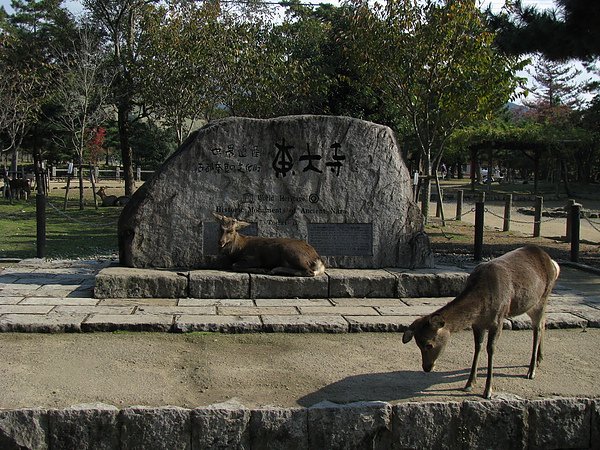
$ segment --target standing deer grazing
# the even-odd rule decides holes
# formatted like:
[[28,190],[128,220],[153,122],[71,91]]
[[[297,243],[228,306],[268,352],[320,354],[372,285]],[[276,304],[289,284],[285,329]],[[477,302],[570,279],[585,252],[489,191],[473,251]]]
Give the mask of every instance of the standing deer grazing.
[[234,271],[257,273],[268,273],[274,275],[281,275],[311,277],[323,274],[325,270],[325,265],[315,249],[303,240],[284,238],[269,238],[240,235],[237,231],[250,225],[249,223],[225,216],[213,213],[220,225],[221,230],[218,243],[220,252],[230,257],[233,262],[232,267]]
[[448,342],[451,333],[471,327],[474,335],[475,348],[472,366],[465,390],[470,392],[476,383],[478,359],[486,329],[488,333],[487,349],[488,359],[486,384],[483,397],[489,399],[492,394],[493,362],[494,347],[503,327],[504,319],[526,313],[531,318],[533,329],[533,349],[527,378],[534,379],[536,367],[542,361],[542,345],[545,322],[545,311],[548,297],[560,272],[559,266],[548,254],[538,247],[529,245],[507,253],[502,256],[477,266],[468,278],[464,289],[454,300],[431,314],[415,320],[404,333],[402,340],[406,344],[414,337],[422,355],[422,367],[425,372],[430,372]]

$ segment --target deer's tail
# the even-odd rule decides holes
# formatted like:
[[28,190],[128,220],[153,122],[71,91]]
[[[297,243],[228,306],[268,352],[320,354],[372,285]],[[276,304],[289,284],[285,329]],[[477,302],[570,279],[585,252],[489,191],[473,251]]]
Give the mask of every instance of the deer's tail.
[[311,268],[314,274],[314,276],[317,276],[322,275],[325,271],[325,265],[321,259],[319,258],[312,263]]

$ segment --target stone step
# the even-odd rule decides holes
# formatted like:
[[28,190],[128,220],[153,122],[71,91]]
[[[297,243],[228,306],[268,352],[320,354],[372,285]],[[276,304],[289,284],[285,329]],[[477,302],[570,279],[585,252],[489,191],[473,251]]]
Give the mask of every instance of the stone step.
[[468,275],[468,271],[453,267],[443,267],[432,269],[419,269],[413,270],[393,268],[383,269],[328,269],[324,275],[310,278],[240,273],[212,270],[176,271],[172,270],[128,268],[113,266],[101,270],[95,277],[94,296],[99,299],[116,298],[178,298],[223,299],[348,298],[403,298],[426,297],[455,297],[462,289]]
[[308,407],[247,407],[234,400],[192,409],[173,406],[157,407],[134,406],[120,409],[115,406],[101,403],[76,405],[69,408],[40,408],[8,409],[0,411],[0,433],[7,448],[35,448],[46,449],[91,448],[294,448],[298,449],[363,448],[595,448],[600,429],[597,417],[600,406],[600,400],[585,398],[556,398],[527,400],[508,393],[493,401],[433,402],[401,402],[367,401],[343,404],[324,401]]
[[[300,299],[203,299],[191,298],[169,299],[116,299],[25,297],[20,302],[2,305],[0,296],[0,332],[33,332],[37,333],[139,331],[180,333],[195,332],[248,333],[259,332],[308,333],[402,332],[417,318],[433,312],[453,299],[452,297],[408,298],[342,298]],[[600,328],[600,309],[594,308],[591,297],[587,305],[573,295],[552,294],[546,317],[547,328]],[[526,314],[504,320],[504,328],[518,330],[531,329],[531,320]]]

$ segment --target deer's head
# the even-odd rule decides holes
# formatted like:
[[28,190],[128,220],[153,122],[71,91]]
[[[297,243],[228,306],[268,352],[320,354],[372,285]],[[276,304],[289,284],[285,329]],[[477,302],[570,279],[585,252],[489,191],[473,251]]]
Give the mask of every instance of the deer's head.
[[238,236],[238,231],[250,225],[250,223],[215,213],[212,214],[220,224],[220,231],[218,244],[221,251],[226,251],[231,250],[232,245],[234,244]]
[[448,330],[444,328],[445,322],[443,318],[440,314],[432,314],[415,320],[403,334],[402,342],[406,344],[414,337],[422,356],[422,367],[425,372],[429,372],[434,369],[435,362],[441,354],[449,339],[450,334]]

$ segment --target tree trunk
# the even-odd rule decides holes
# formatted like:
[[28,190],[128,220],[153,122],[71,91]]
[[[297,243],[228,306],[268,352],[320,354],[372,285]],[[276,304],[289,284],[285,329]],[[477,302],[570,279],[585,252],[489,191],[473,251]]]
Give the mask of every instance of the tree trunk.
[[17,178],[18,162],[18,154],[19,152],[17,147],[15,145],[13,152],[11,164],[11,171],[13,174],[13,179]]
[[568,172],[567,167],[565,162],[562,158],[560,162],[563,173],[563,179],[566,195],[570,198],[574,197],[573,196],[569,186],[568,177]]
[[438,207],[440,211],[442,226],[445,227],[446,225],[445,217],[443,207],[443,202],[442,193],[439,181],[439,178],[437,174],[437,166],[435,171],[434,169],[435,185],[436,183],[437,201]]
[[126,99],[119,104],[118,111],[118,119],[119,137],[121,149],[121,153],[125,184],[125,195],[129,196],[133,195],[135,185],[132,160],[132,151],[129,140],[130,134],[130,124],[129,120],[130,104]]
[[84,196],[83,175],[83,164],[82,157],[80,154],[78,157],[78,163],[79,171],[78,175],[79,183],[79,209],[82,210],[84,209]]
[[423,185],[423,190],[421,202],[422,202],[422,212],[424,219],[424,224],[428,223],[429,206],[430,202],[431,190],[431,178],[432,170],[431,165],[430,158],[427,154],[422,160],[423,166],[423,170],[425,177]]

